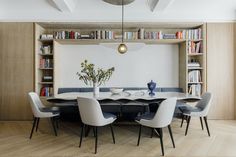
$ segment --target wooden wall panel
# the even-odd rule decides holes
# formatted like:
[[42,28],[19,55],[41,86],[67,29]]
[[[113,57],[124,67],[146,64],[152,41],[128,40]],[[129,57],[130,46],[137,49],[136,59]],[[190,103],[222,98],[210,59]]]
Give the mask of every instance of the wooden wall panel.
[[32,118],[32,112],[30,106],[28,102],[27,94],[29,91],[33,91],[34,81],[34,72],[33,74],[34,66],[34,60],[33,37],[34,39],[33,30],[33,23],[0,23],[0,59],[1,63],[0,72],[1,76],[0,81],[0,120],[26,120]]
[[212,106],[210,110],[209,118],[214,119],[234,119],[235,104],[234,101],[235,92],[234,90],[235,80],[235,76],[234,71],[235,73],[234,62],[234,23],[208,23],[207,26],[207,91],[212,92],[214,97]]

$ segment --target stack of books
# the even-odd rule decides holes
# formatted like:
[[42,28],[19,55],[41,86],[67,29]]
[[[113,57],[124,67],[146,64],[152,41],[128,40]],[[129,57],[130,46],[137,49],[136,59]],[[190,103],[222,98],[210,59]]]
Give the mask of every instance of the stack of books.
[[196,83],[201,82],[201,74],[200,70],[193,70],[189,72],[188,75],[188,82],[190,83],[193,82],[191,83]]
[[58,31],[60,32],[55,32],[53,33],[54,39],[80,39],[81,38],[81,34],[79,32],[71,31]]
[[200,41],[199,42],[189,41],[188,44],[188,48],[187,46],[188,50],[188,53],[191,54],[201,53],[201,45],[202,45]]
[[53,34],[41,34],[40,37],[41,40],[48,40],[53,39]]
[[113,31],[107,30],[96,30],[94,33],[94,38],[97,39],[114,39],[115,37],[115,33]]
[[44,96],[48,97],[53,95],[53,87],[42,87],[40,92],[40,96]]
[[163,35],[161,31],[157,32],[145,32],[144,35],[144,39],[163,39]]
[[199,84],[193,84],[195,85],[191,85],[190,84],[188,93],[195,96],[201,96],[201,85]]
[[48,59],[41,58],[39,64],[40,64],[39,67],[42,68],[53,68],[53,59],[50,59],[46,58]]
[[202,39],[202,29],[200,28],[196,29],[194,29],[184,30],[182,31],[182,35],[178,35],[184,39],[195,40]]
[[138,39],[138,32],[124,32],[124,39],[130,40],[134,40]]

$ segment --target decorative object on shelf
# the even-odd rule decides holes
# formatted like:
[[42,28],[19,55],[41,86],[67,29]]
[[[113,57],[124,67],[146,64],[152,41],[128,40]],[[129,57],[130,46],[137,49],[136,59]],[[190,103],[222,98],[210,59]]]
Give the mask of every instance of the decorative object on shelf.
[[111,93],[114,94],[121,94],[119,93],[123,92],[123,88],[110,88]]
[[83,60],[85,61],[81,63],[81,67],[82,69],[80,73],[78,71],[77,74],[78,75],[80,80],[81,80],[87,85],[93,85],[94,90],[93,91],[94,97],[99,97],[99,87],[101,84],[105,84],[105,82],[109,80],[115,69],[114,67],[110,68],[106,70],[105,70],[101,68],[95,69],[95,65],[91,63],[87,63],[89,62],[87,60]]
[[155,82],[154,83],[152,79],[151,82],[147,83],[148,88],[150,92],[149,93],[150,96],[154,96],[155,95],[154,91],[156,87],[156,83]]
[[126,45],[124,43],[124,0],[122,0],[122,42],[118,47],[118,51],[121,55],[122,54],[126,53],[128,49]]

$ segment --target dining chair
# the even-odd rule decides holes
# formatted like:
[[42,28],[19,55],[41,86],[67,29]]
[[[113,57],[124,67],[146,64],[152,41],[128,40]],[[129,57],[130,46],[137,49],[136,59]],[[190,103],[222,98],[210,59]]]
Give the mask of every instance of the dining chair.
[[200,119],[202,130],[204,130],[202,119],[203,117],[204,119],[208,134],[210,137],[209,125],[208,127],[207,116],[211,105],[212,99],[212,94],[208,92],[206,92],[201,96],[201,100],[199,100],[197,104],[195,106],[191,106],[186,104],[185,106],[181,106],[179,109],[182,111],[183,115],[181,125],[182,128],[183,122],[186,118],[187,124],[185,132],[185,136],[187,135],[189,126],[190,124],[191,117],[199,117]]
[[154,130],[155,131],[159,134],[161,146],[162,154],[164,156],[163,136],[163,133],[162,128],[167,127],[168,127],[169,132],[172,142],[174,149],[175,147],[174,139],[172,134],[171,125],[170,125],[172,121],[176,104],[177,99],[174,96],[173,98],[169,98],[163,101],[158,108],[159,109],[155,112],[157,113],[151,113],[143,115],[137,118],[136,123],[137,121],[140,125],[139,129],[139,133],[137,145],[138,147],[140,143],[140,141],[142,126],[144,126],[148,127],[152,129],[152,134]]
[[82,123],[81,131],[79,147],[81,147],[83,135],[83,133],[85,126],[92,126],[94,130],[95,140],[95,154],[97,153],[97,149],[98,133],[98,127],[107,126],[105,125],[110,125],[110,127],[112,135],[113,142],[115,145],[115,138],[113,130],[112,123],[116,120],[116,116],[110,113],[102,112],[101,107],[99,103],[96,99],[92,98],[87,98],[79,97],[77,98],[78,104],[78,106],[80,114],[81,119],[83,124]]
[[29,92],[28,95],[30,103],[34,117],[34,119],[30,135],[30,138],[31,140],[34,130],[37,132],[39,124],[40,118],[50,118],[51,120],[51,121],[55,135],[56,136],[57,136],[57,132],[56,127],[58,127],[58,123],[56,119],[54,119],[60,115],[59,109],[56,107],[45,107],[42,103],[37,93],[33,92]]

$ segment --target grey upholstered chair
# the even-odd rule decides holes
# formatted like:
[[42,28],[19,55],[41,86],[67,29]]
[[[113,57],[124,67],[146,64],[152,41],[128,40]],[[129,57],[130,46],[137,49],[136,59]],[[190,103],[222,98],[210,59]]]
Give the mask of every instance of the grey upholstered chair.
[[207,118],[208,112],[210,108],[212,99],[212,94],[208,92],[207,92],[203,94],[200,101],[194,107],[189,105],[181,106],[179,109],[182,111],[183,115],[182,121],[181,123],[181,127],[182,127],[184,119],[188,120],[187,121],[187,124],[185,132],[185,137],[187,134],[191,118],[192,117],[199,117],[200,119],[202,130],[204,129],[203,126],[202,118],[204,118],[204,119],[208,134],[210,137],[210,133],[208,125]]
[[60,115],[59,109],[56,107],[52,108],[48,108],[43,105],[37,93],[33,92],[29,92],[31,93],[28,93],[30,103],[33,113],[34,116],[34,120],[32,128],[30,135],[30,139],[31,139],[35,128],[36,128],[36,132],[37,132],[40,119],[41,118],[51,118],[52,125],[54,130],[55,136],[57,136],[57,134],[56,125],[58,128],[58,123],[56,119],[54,119]]
[[162,128],[169,126],[168,127],[169,132],[172,142],[173,146],[175,149],[175,145],[170,125],[172,121],[175,108],[177,99],[175,98],[168,98],[161,103],[156,113],[152,113],[141,116],[140,118],[138,117],[136,121],[137,122],[140,124],[138,141],[137,144],[138,147],[140,142],[141,132],[142,126],[146,126],[147,127],[152,128],[152,133],[153,135],[153,130],[157,131],[160,137],[161,148],[162,150],[162,155],[164,156],[163,136]]
[[91,98],[87,98],[79,97],[77,98],[79,110],[81,118],[83,124],[82,125],[79,148],[80,147],[81,147],[83,135],[83,132],[85,125],[94,127],[95,143],[95,155],[97,152],[97,147],[98,131],[98,127],[104,126],[106,125],[110,125],[111,132],[112,134],[113,142],[115,145],[115,139],[113,130],[112,125],[112,123],[116,120],[116,116],[112,114],[108,113],[103,113],[101,109],[101,107],[99,103],[96,99]]

